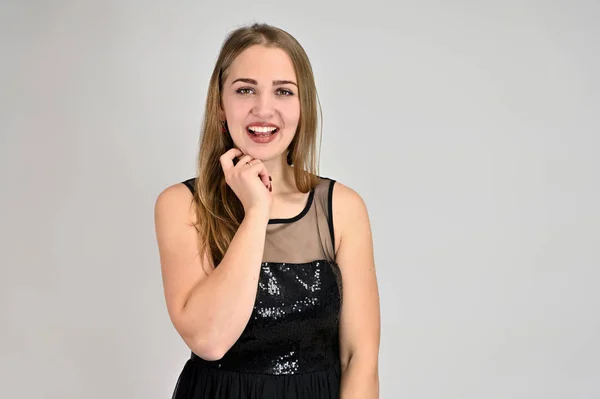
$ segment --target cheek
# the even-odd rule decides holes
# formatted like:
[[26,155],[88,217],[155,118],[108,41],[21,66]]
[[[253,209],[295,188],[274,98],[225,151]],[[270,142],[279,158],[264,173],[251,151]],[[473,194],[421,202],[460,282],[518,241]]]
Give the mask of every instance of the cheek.
[[285,104],[284,109],[284,114],[286,115],[286,119],[290,122],[298,122],[300,117],[300,106],[299,101],[291,101],[287,104]]
[[236,100],[231,100],[224,102],[224,106],[227,117],[231,122],[236,121],[243,120],[247,115],[251,106],[247,104],[247,102]]

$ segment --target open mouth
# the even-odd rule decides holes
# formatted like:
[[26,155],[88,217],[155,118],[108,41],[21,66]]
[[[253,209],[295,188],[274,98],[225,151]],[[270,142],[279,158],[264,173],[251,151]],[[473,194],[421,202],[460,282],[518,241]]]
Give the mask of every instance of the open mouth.
[[276,127],[267,127],[249,126],[251,127],[247,127],[247,131],[251,134],[255,136],[262,137],[268,137],[278,132],[279,129]]

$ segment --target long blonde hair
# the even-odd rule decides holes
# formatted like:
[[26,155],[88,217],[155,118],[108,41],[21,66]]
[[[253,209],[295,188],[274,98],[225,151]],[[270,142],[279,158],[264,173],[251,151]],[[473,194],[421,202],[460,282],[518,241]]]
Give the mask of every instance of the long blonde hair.
[[222,46],[209,83],[203,123],[201,131],[194,199],[194,205],[197,217],[196,228],[198,232],[200,255],[202,259],[206,254],[214,269],[220,263],[244,216],[243,206],[235,194],[226,183],[219,158],[224,153],[233,147],[233,142],[229,132],[222,133],[219,117],[222,88],[231,64],[238,55],[250,46],[257,45],[280,48],[285,51],[291,59],[296,73],[300,104],[300,119],[295,136],[288,148],[287,163],[294,166],[294,177],[297,188],[305,194],[318,184],[318,171],[316,147],[318,116],[316,108],[320,110],[312,67],[304,50],[297,40],[284,30],[265,24],[255,24],[233,30],[227,37]]

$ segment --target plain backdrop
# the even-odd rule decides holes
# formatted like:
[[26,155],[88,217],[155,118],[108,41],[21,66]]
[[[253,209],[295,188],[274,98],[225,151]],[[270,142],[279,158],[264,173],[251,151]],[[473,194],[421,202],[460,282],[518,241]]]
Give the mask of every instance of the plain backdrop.
[[3,0],[0,6],[0,324],[0,398],[168,398],[189,352],[171,324],[165,308],[152,212],[157,195],[163,188],[193,176],[207,84],[221,43],[231,29],[254,22],[268,22],[287,30],[303,44],[312,62],[324,113],[320,174],[337,180],[360,192],[371,214],[382,311],[380,366],[381,398],[515,399],[600,398],[600,209],[600,77],[600,4],[596,1],[372,1],[360,3],[324,1],[92,1],[70,0],[43,1]]

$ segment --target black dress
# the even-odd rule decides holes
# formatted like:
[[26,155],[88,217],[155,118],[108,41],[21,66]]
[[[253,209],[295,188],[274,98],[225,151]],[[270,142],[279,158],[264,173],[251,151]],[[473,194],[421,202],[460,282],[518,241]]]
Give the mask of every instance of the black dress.
[[[193,353],[181,372],[172,399],[273,399],[328,399],[339,398],[340,380],[340,367],[338,329],[342,298],[342,284],[341,273],[335,261],[332,216],[332,192],[335,181],[321,177],[318,185],[310,191],[306,205],[302,212],[293,218],[269,220],[255,303],[250,319],[240,338],[219,361],[206,361]],[[193,191],[194,179],[183,182]]]

